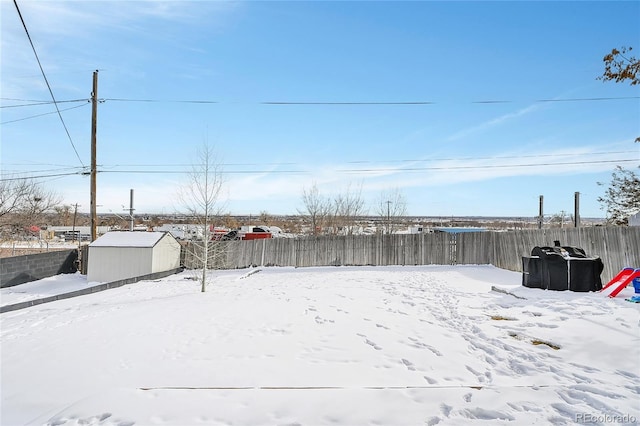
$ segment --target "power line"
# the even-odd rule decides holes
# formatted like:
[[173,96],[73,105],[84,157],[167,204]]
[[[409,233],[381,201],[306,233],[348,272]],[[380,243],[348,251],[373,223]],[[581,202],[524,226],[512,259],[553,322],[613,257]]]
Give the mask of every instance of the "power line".
[[[270,105],[435,105],[443,102],[427,101],[416,101],[394,102],[317,102],[313,101],[307,102],[275,101],[269,101],[267,102],[259,102],[259,104]],[[588,98],[547,99],[541,99],[529,101],[535,103],[566,102],[583,102],[621,100],[640,99],[640,95],[633,97],[610,97]],[[486,104],[509,103],[517,102],[512,100],[478,100],[476,101],[468,101],[468,103],[477,104]]]
[[0,98],[0,99],[17,101],[24,102],[32,102],[28,104],[8,105],[0,106],[0,109],[9,108],[17,108],[22,107],[35,106],[55,104],[77,102],[90,102],[90,99],[78,99],[58,101],[55,100],[51,101],[29,100],[11,99],[4,98]]
[[486,165],[478,166],[444,166],[430,167],[408,168],[385,169],[381,168],[373,169],[339,169],[338,172],[358,174],[359,173],[364,173],[390,171],[400,172],[438,170],[467,170],[490,169],[502,168],[525,167],[560,166],[599,164],[621,163],[632,162],[640,162],[638,159],[620,159],[616,160],[601,160],[589,161],[569,162],[547,163],[515,164]]
[[345,162],[348,164],[359,164],[382,163],[401,163],[408,162],[417,163],[424,162],[447,161],[478,160],[490,160],[513,159],[532,158],[565,157],[569,157],[589,155],[625,154],[637,154],[637,151],[610,151],[608,152],[571,153],[559,154],[538,154],[524,155],[502,156],[492,156],[482,157],[472,156],[468,157],[446,158],[411,159],[391,160],[359,160]]
[[619,100],[640,99],[640,96],[636,96],[634,97],[608,97],[586,98],[578,98],[556,99],[542,99],[534,101],[539,103],[548,102],[571,102],[594,101],[600,101]]
[[[55,111],[51,112],[50,112],[31,116],[13,120],[2,122],[0,124],[1,125],[17,122],[35,118],[56,113]],[[61,110],[59,111],[62,112],[67,111],[78,108],[88,105],[89,104],[83,104]]]
[[[99,170],[98,173],[116,173],[139,174],[187,174],[192,172],[189,170]],[[311,172],[305,170],[237,170],[233,171],[222,171],[221,174],[307,174]]]
[[[402,168],[352,169],[337,169],[336,172],[350,174],[364,174],[378,172],[417,172],[435,170],[447,171],[464,170],[475,170],[509,168],[567,166],[572,166],[602,164],[614,164],[640,161],[636,159],[617,159],[615,160],[605,160],[551,163],[527,163],[499,165],[455,166],[422,167],[420,168]],[[128,174],[188,174],[189,170],[98,170],[97,173]],[[37,175],[17,177],[0,178],[0,182],[22,180],[54,178],[77,175],[87,176],[90,172],[82,171],[77,172]],[[298,174],[309,174],[313,171],[305,170],[238,170],[236,171],[224,171],[220,174]]]
[[[597,152],[581,153],[547,154],[518,155],[508,156],[467,157],[447,158],[408,159],[388,160],[356,160],[344,162],[347,164],[373,164],[380,163],[384,164],[395,163],[418,163],[442,161],[486,160],[516,159],[533,158],[544,158],[571,157],[587,155],[593,156],[598,155],[625,154],[636,154],[638,151],[628,150],[623,151],[615,151]],[[123,167],[189,167],[193,164],[179,163],[162,163],[158,164],[118,164],[102,165],[103,168],[108,167],[112,168]],[[301,164],[300,162],[287,162],[281,163],[269,162],[267,163],[221,163],[221,167],[250,166],[293,166]]]
[[[311,106],[315,105],[320,106],[373,106],[377,105],[384,106],[400,106],[404,105],[409,106],[432,105],[444,104],[450,102],[441,102],[421,100],[411,101],[300,101],[257,101],[247,102],[187,99],[182,100],[178,99],[147,99],[125,98],[105,98],[98,100],[102,103],[109,101],[116,102],[149,103],[178,103],[201,104],[244,104],[283,106],[292,105],[307,106]],[[482,104],[500,104],[522,102],[543,103],[566,102],[590,102],[640,99],[640,96],[632,96],[628,97],[597,97],[577,98],[555,99],[541,99],[525,101],[507,100],[476,100],[461,102],[459,103]],[[8,98],[0,98],[2,100],[7,100],[25,102],[31,102],[26,104],[0,106],[0,108],[13,108],[54,104],[69,102],[89,102],[91,99],[78,99],[59,101],[53,101],[31,100]]]
[[[336,169],[337,173],[360,174],[376,172],[414,172],[436,170],[474,170],[525,167],[574,166],[600,164],[614,164],[640,161],[636,159],[616,159],[614,160],[602,160],[586,161],[564,162],[532,163],[480,165],[454,166],[417,167],[411,168],[381,168],[359,169]],[[168,169],[164,170],[99,170],[98,173],[127,174],[184,174],[189,173],[189,170],[175,170]],[[233,170],[229,171],[225,170],[220,174],[309,174],[313,172],[309,170]]]
[[[398,105],[433,105],[447,103],[426,100],[406,101],[371,101],[369,102],[361,101],[283,101],[262,101],[246,102],[247,104],[270,105],[293,105],[310,106],[315,105],[322,106],[343,105],[347,106],[352,105],[356,106],[360,105],[364,106],[371,105],[387,105],[391,106]],[[173,100],[151,99],[119,98],[104,98],[103,101],[127,102],[158,103],[182,103],[205,104],[227,104],[232,103],[236,104],[242,102],[229,102],[210,100]],[[640,99],[640,96],[631,96],[629,97],[597,97],[577,98],[555,99],[539,99],[526,102],[541,103],[566,102],[586,102],[603,101],[626,100]],[[512,103],[519,102],[514,100],[476,100],[461,103],[482,104],[489,104]]]
[[318,102],[314,101],[308,102],[277,101],[265,101],[263,102],[258,102],[259,104],[266,105],[429,105],[434,104],[437,102],[427,101],[416,101],[394,102],[355,102],[351,101],[343,102]]
[[[195,164],[179,163],[166,163],[162,164],[128,164],[102,165],[103,168],[132,167],[191,167]],[[293,165],[300,164],[299,162],[270,162],[268,163],[221,163],[220,166],[225,167],[248,166],[289,166]]]
[[155,103],[183,103],[206,104],[216,104],[220,103],[219,101],[205,100],[172,100],[150,99],[136,99],[114,98],[106,98],[102,100],[104,101],[127,102]]
[[49,102],[51,101],[47,101],[28,99],[10,98],[0,97],[0,100],[21,101],[19,102]]
[[32,40],[28,30],[17,3],[17,0],[13,0],[16,9],[26,34],[35,56],[43,77],[55,106],[59,117],[67,135],[75,153],[78,159],[84,168],[84,164],[81,159],[71,137],[57,104],[56,100],[43,68]]
[[[522,167],[563,166],[639,162],[634,158],[625,158],[623,159],[580,161],[544,162],[509,164],[464,165],[415,167],[385,168],[336,169],[337,172],[354,174],[390,171],[397,172],[413,172],[435,170],[471,170]],[[189,168],[194,164],[165,163],[163,164],[128,164],[100,165],[101,169],[96,173],[129,174],[185,174],[190,172]],[[498,160],[538,158],[553,158],[579,156],[586,155],[582,153],[567,153],[565,154],[547,154],[508,156],[474,157],[399,160],[387,161],[383,160],[373,161],[364,160],[345,162],[349,164],[386,164],[396,162],[407,162],[418,163],[442,161],[491,160]],[[52,177],[79,175],[89,175],[83,168],[54,164],[38,164],[60,167],[56,169],[37,170],[37,173],[82,169],[73,172],[16,177],[0,178],[0,181],[27,179],[36,179]],[[258,169],[260,170],[224,170],[222,174],[308,174],[313,172],[305,169],[271,170]],[[304,165],[299,162],[288,162],[286,163],[222,163],[221,167],[278,166],[287,166]],[[185,167],[181,170],[173,169],[149,170],[134,169],[120,170],[105,170],[105,168],[122,168],[120,167],[141,168],[170,167]],[[605,152],[592,152],[587,154],[593,156],[636,153],[636,151],[609,151]],[[4,166],[23,166],[32,164],[8,163]],[[32,171],[14,171],[13,174],[24,174],[33,173]]]
[[1,163],[5,166],[44,166],[57,167],[70,169],[73,168],[80,168],[77,166],[71,166],[67,164],[48,163],[34,162],[27,162],[25,163]]
[[[554,158],[577,157],[586,155],[593,156],[598,156],[616,154],[636,154],[638,151],[630,150],[623,151],[607,151],[583,153],[543,154],[500,156],[440,158],[416,159],[382,160],[357,160],[344,162],[347,164],[378,164],[401,163],[425,163],[443,161],[491,160],[525,159],[544,158]],[[193,166],[193,164],[183,163],[172,163],[142,164],[129,163],[125,164],[103,164],[99,166],[102,168],[101,173],[122,173],[128,171],[118,170],[106,170],[126,167],[131,168],[181,167],[188,168]],[[279,162],[256,163],[221,163],[220,167],[281,166],[291,166],[302,165],[305,163],[297,162]],[[39,170],[36,172],[54,171],[74,169],[80,168],[61,164],[38,163],[37,166],[45,166],[60,167],[57,169]],[[129,169],[129,173],[163,173],[165,170],[155,171],[150,171]],[[31,166],[36,165],[29,163],[5,163],[4,166]],[[273,170],[245,171],[244,173],[260,173],[278,172]],[[531,165],[560,164],[580,164],[580,162],[563,163],[535,163]],[[601,161],[619,161],[623,162],[636,161],[633,159],[625,159],[623,160],[598,160]],[[174,170],[173,173],[185,173],[188,171]],[[439,166],[444,169],[456,167],[454,166]],[[290,170],[287,172],[301,172],[301,170]],[[502,167],[512,167],[508,165],[499,165]],[[17,173],[29,173],[29,171],[25,171]],[[491,165],[475,167],[490,167]],[[391,170],[405,170],[403,169],[388,169]],[[371,170],[384,170],[376,168]],[[365,169],[354,169],[357,170],[367,170]]]
[[[84,169],[82,167],[74,166],[76,167],[71,166],[67,167],[61,167],[53,169],[44,169],[36,171],[40,173],[60,172],[74,170],[81,173]],[[32,171],[27,171],[11,170],[3,169],[3,175],[10,175],[16,178],[22,178],[17,175],[24,174],[32,173]]]
[[[360,174],[376,172],[414,172],[436,170],[476,170],[521,167],[530,167],[569,166],[618,163],[637,162],[640,160],[634,159],[618,159],[616,160],[602,160],[549,163],[531,163],[488,165],[452,166],[419,167],[409,168],[382,168],[360,169],[337,169],[335,172],[353,174]],[[220,173],[223,174],[311,174],[310,170],[235,170],[229,171],[225,170]],[[115,173],[138,174],[184,174],[190,172],[187,170],[102,170],[98,173]]]
[[16,177],[0,178],[0,182],[23,180],[40,179],[54,177],[59,177],[77,175],[84,175],[86,172],[79,171],[77,172],[62,173],[54,174],[36,175],[32,176]]

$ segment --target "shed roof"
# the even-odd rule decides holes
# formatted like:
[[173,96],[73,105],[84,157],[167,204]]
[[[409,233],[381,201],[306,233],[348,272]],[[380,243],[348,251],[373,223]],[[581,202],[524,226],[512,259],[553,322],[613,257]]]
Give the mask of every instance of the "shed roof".
[[155,246],[164,236],[168,234],[167,232],[116,231],[112,231],[105,234],[94,241],[88,246],[93,247],[134,247],[138,248],[151,247]]

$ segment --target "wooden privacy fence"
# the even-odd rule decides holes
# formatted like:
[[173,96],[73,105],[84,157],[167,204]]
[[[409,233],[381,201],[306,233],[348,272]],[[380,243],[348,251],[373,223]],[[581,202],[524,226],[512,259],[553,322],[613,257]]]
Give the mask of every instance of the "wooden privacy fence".
[[536,246],[553,246],[556,239],[564,246],[573,246],[583,248],[588,256],[597,256],[602,259],[604,266],[602,281],[607,282],[611,279],[624,267],[633,267],[640,268],[640,227],[591,227],[589,228],[575,228],[532,230],[525,230],[509,232],[491,232],[458,234],[456,240],[456,257],[457,263],[464,264],[491,264],[497,267],[514,271],[522,271],[522,256],[530,255],[532,248]]
[[292,239],[268,239],[253,241],[237,241],[230,245],[227,258],[229,264],[239,268],[258,265],[271,266],[294,266],[298,267],[319,266],[384,265],[410,265],[447,264],[449,257],[449,236],[442,234],[432,234],[427,238],[419,233],[411,235],[386,235],[368,236],[364,235],[308,237]]
[[[247,241],[232,241],[211,243],[225,246],[212,249],[217,253],[224,252],[225,256],[217,258],[212,267],[223,268],[244,268],[252,266],[284,266],[307,267],[315,266],[402,265],[422,265],[487,264],[513,271],[522,271],[522,256],[529,256],[534,246],[553,246],[555,239],[565,246],[576,246],[584,249],[589,256],[600,256],[604,264],[602,278],[606,283],[622,268],[628,266],[640,267],[640,228],[628,227],[594,227],[590,228],[577,228],[509,231],[505,232],[481,232],[450,234],[446,233],[304,237],[291,239],[282,238]],[[190,262],[187,255],[184,265]]]

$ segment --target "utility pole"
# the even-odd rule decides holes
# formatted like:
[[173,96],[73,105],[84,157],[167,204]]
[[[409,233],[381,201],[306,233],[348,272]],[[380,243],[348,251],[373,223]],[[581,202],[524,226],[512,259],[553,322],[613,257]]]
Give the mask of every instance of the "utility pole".
[[96,194],[96,176],[97,172],[96,159],[97,112],[98,98],[98,70],[93,72],[93,90],[91,94],[92,109],[91,132],[91,159],[90,182],[90,201],[91,233],[91,241],[95,240],[97,236],[97,217]]
[[580,226],[580,192],[575,192],[574,197],[574,224],[575,228],[579,228]]
[[544,199],[543,195],[540,195],[539,198],[539,208],[538,225],[538,229],[542,229],[543,227],[543,209]]
[[390,234],[390,204],[393,202],[389,201],[386,201],[387,205],[387,234]]

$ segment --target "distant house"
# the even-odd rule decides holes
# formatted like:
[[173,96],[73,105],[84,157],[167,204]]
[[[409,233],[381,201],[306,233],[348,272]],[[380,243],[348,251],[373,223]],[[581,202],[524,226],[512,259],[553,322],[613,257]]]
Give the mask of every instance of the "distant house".
[[203,238],[203,226],[195,224],[165,224],[163,225],[154,227],[154,231],[165,232],[170,232],[176,239],[181,240],[190,240],[194,239],[198,240]]
[[109,282],[172,270],[180,267],[180,253],[181,247],[177,240],[168,232],[147,232],[113,231],[105,234],[89,245],[87,272],[87,282]]
[[[55,237],[63,238],[67,241],[89,240],[91,235],[91,226],[48,226],[46,231],[41,231],[40,236],[43,239],[51,239]],[[110,226],[96,226],[96,232],[98,236],[102,235],[110,231]]]
[[628,226],[633,226],[635,227],[640,226],[640,212],[633,215],[628,218]]

